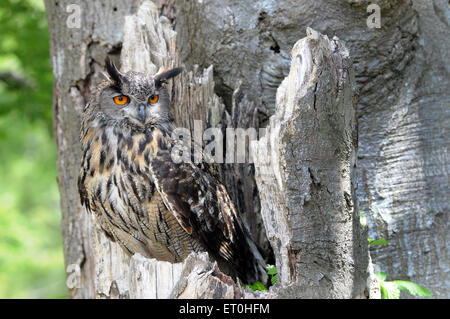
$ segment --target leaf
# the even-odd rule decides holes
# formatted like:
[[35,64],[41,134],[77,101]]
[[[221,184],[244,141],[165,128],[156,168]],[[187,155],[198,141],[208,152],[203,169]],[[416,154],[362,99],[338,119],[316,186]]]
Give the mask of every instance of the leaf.
[[363,212],[364,211],[360,211],[360,223],[362,227],[365,227],[367,225],[367,221],[366,217]]
[[265,291],[268,289],[260,282],[258,281],[253,284],[249,286],[253,291],[259,290],[260,291]]
[[370,241],[369,246],[371,247],[379,245],[388,244],[390,244],[390,242],[384,239],[380,238],[381,239],[375,239],[377,240]]
[[268,269],[267,273],[270,275],[275,275],[277,274],[277,270],[275,266],[273,265],[269,265],[271,264],[267,265],[267,269]]
[[386,273],[382,272],[376,272],[375,274],[377,277],[379,281],[385,281],[386,277]]
[[380,281],[380,288],[382,295],[382,299],[399,299],[400,297],[400,290],[396,283],[391,281]]
[[272,275],[271,280],[272,285],[275,285],[277,282],[277,275],[275,274],[276,275]]
[[432,296],[431,292],[427,289],[414,282],[397,280],[395,281],[394,281],[400,290],[404,290],[415,296],[427,296],[431,297]]

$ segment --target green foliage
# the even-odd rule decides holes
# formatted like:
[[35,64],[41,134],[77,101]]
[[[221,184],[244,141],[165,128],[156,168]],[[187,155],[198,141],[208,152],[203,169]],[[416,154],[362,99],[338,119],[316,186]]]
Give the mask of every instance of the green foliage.
[[[267,265],[267,273],[269,276],[271,281],[271,285],[275,285],[277,281],[277,270],[275,266],[273,265]],[[267,289],[267,287],[262,283],[258,281],[251,285],[243,285],[244,288],[249,288],[253,291],[266,291]]]
[[272,286],[273,285],[275,285],[277,281],[277,270],[275,266],[276,265],[268,265],[268,272],[267,272],[270,277]]
[[64,280],[64,269],[62,251],[62,240],[59,227],[60,217],[58,192],[56,182],[56,153],[54,147],[54,142],[45,126],[39,123],[32,123],[20,117],[16,114],[0,117],[0,161],[2,165],[0,169],[0,224],[2,228],[0,235],[0,297],[7,298],[16,298],[63,297],[65,293]]
[[[370,247],[386,244],[389,244],[390,242],[382,238],[374,240],[370,238],[368,238],[369,246]],[[367,225],[367,219],[363,211],[360,211],[360,223],[362,227],[366,227]]]
[[[386,273],[382,272],[375,273],[379,281],[380,285],[380,290],[382,295],[382,299],[400,299],[400,291],[402,290],[406,291],[415,296],[432,296],[431,292],[427,289],[413,282],[407,281],[396,280],[392,281],[386,281]],[[382,238],[374,240],[368,237],[369,247],[372,247],[381,245],[390,244],[390,242]],[[360,222],[363,228],[367,225],[367,221],[364,213],[360,210]]]
[[393,281],[386,281],[386,274],[382,272],[375,273],[380,283],[380,288],[382,296],[382,299],[400,299],[400,291],[402,290],[406,291],[415,296],[426,296],[431,297],[432,295],[430,291],[414,282],[397,280]]
[[413,282],[407,281],[395,280],[397,281],[394,281],[400,290],[404,290],[415,296],[426,296],[430,297],[432,296],[431,292],[427,289]]
[[49,43],[44,6],[40,0],[3,0],[0,9],[0,28],[2,35],[0,39],[0,93],[2,100],[0,107],[0,278],[0,298],[63,298],[66,293],[60,226],[59,196],[56,181],[56,154],[55,143],[51,134],[52,92],[52,76],[49,60]]
[[51,109],[53,80],[49,59],[49,38],[47,28],[47,24],[43,2],[39,0],[3,0],[0,9],[0,28],[1,32],[0,43],[0,94],[2,98],[0,110],[0,116],[4,116],[13,111],[17,113],[19,117],[25,117],[32,121],[41,121],[46,124],[47,128],[51,129],[52,107]]
[[382,298],[383,299],[399,299],[400,297],[400,291],[395,283],[396,282],[392,282],[380,281],[380,287]]
[[373,240],[369,238],[368,240],[369,244],[369,247],[371,247],[379,245],[389,244],[390,242],[382,238],[381,238],[374,240]]
[[360,223],[362,227],[366,227],[367,223],[367,221],[366,217],[363,212],[364,211],[360,211]]
[[267,289],[264,284],[258,281],[251,285],[244,285],[245,288],[249,288],[253,291],[266,291]]

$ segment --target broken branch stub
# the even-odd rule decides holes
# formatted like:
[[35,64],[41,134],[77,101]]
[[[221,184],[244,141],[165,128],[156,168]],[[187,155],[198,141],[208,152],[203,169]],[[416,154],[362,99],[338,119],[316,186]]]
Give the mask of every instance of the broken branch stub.
[[296,43],[291,53],[291,65],[289,74],[278,88],[276,99],[276,112],[271,118],[266,135],[252,145],[255,161],[256,179],[261,199],[262,214],[267,234],[275,253],[279,283],[276,289],[277,297],[314,298],[362,298],[366,289],[368,259],[367,244],[362,235],[354,199],[354,183],[353,172],[356,162],[356,131],[355,110],[353,106],[353,82],[349,52],[336,37],[331,39],[309,28],[306,37]]

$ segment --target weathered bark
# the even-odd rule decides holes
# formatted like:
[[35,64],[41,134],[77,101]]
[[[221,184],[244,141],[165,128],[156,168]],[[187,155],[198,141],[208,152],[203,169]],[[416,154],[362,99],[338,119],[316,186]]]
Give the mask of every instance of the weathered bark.
[[[64,12],[69,2],[47,0],[46,4],[51,40],[51,52],[55,81],[54,104],[54,120],[58,151],[59,183],[63,216],[62,224],[66,265],[78,265],[81,270],[78,285],[69,290],[69,296],[75,298],[114,298],[221,297],[225,298],[280,297],[363,297],[366,286],[368,258],[365,248],[367,243],[361,235],[354,200],[352,181],[354,158],[354,114],[348,56],[345,49],[337,40],[330,41],[317,34],[299,42],[295,49],[290,74],[280,89],[276,118],[283,119],[284,127],[279,149],[291,150],[289,154],[283,152],[275,153],[279,158],[274,162],[278,167],[275,175],[260,175],[265,171],[259,166],[258,188],[264,193],[262,210],[279,270],[280,283],[267,293],[254,293],[244,290],[210,262],[206,254],[192,255],[182,264],[170,264],[139,256],[127,257],[116,243],[112,243],[92,225],[91,218],[80,205],[76,184],[81,155],[79,140],[79,121],[81,112],[91,93],[101,79],[100,73],[106,56],[114,56],[124,70],[155,72],[161,67],[181,65],[175,42],[175,34],[166,18],[159,18],[156,5],[146,1],[125,2],[100,0],[93,2],[79,2],[83,21],[80,29],[67,28]],[[255,103],[239,89],[235,87],[233,110],[226,116],[225,107],[214,93],[213,68],[208,68],[202,71],[195,70],[184,74],[173,82],[174,115],[178,124],[193,129],[193,121],[197,119],[209,126],[221,127],[230,126],[255,126],[256,110]],[[222,173],[227,187],[237,199],[241,189],[248,192],[238,203],[241,208],[253,208],[255,184],[251,165],[245,164],[240,167],[224,167]],[[259,241],[264,243],[265,238],[257,208],[249,212],[246,219],[249,224],[257,225]],[[313,139],[305,148],[286,139],[298,140],[305,136]],[[319,145],[324,152],[308,158]],[[272,226],[271,213],[281,217]],[[323,217],[313,222],[310,214],[318,214]],[[298,117],[299,113],[308,115],[311,122]],[[300,258],[300,249],[305,249],[305,262]],[[313,282],[317,289],[302,289]],[[316,211],[316,205],[324,205],[324,209]],[[302,61],[298,60],[297,50],[301,51]],[[325,167],[325,160],[330,160],[331,166]],[[282,188],[272,190],[276,182]],[[317,238],[319,244],[307,242]],[[317,113],[312,113],[311,106],[317,108]],[[264,139],[257,144],[263,149]],[[304,204],[295,209],[295,203]]]
[[[448,185],[449,69],[449,13],[447,0],[378,1],[356,0],[327,1],[267,0],[250,2],[227,0],[190,1],[178,0],[176,23],[181,57],[188,65],[195,63],[201,66],[215,64],[216,92],[224,99],[227,109],[231,107],[233,84],[240,79],[244,80],[242,90],[266,117],[259,117],[262,124],[275,111],[275,91],[289,72],[289,52],[308,26],[330,37],[338,36],[348,48],[353,59],[358,99],[357,104],[359,142],[356,192],[360,208],[368,217],[370,239],[383,238],[391,241],[390,245],[378,246],[371,249],[373,260],[387,275],[389,280],[396,279],[411,280],[429,288],[435,297],[446,298],[450,297],[448,252],[449,233],[448,229]],[[369,3],[377,3],[381,8],[381,29],[369,29],[366,23],[369,14],[366,10]]]
[[354,198],[357,135],[353,85],[354,81],[348,51],[337,38],[330,40],[309,28],[307,38],[298,41],[291,52],[292,62],[289,75],[278,89],[275,115],[270,118],[268,133],[252,145],[256,171],[256,179],[261,198],[261,211],[269,238],[275,254],[278,273],[278,283],[267,292],[253,293],[243,291],[231,281],[221,280],[216,269],[201,258],[192,262],[170,297],[185,297],[284,298],[379,298],[379,290],[370,265],[366,236],[360,224],[359,215]]
[[[171,28],[167,19],[159,17],[157,9],[150,1],[141,5],[141,1],[125,4],[121,2],[100,1],[78,3],[83,20],[81,29],[68,28],[64,14],[69,3],[61,1],[47,1],[46,5],[51,35],[51,51],[55,82],[54,103],[54,126],[58,152],[59,186],[61,191],[62,225],[66,266],[73,271],[73,265],[78,266],[81,272],[69,294],[73,298],[167,298],[181,272],[182,264],[172,264],[143,258],[139,256],[128,257],[118,245],[109,241],[102,232],[93,227],[91,218],[80,204],[76,186],[76,180],[79,170],[81,151],[79,141],[79,126],[81,112],[91,93],[100,82],[102,66],[107,55],[111,56],[116,60],[120,59],[123,71],[131,70],[155,73],[161,67],[173,67],[178,61],[175,45],[175,33]],[[197,76],[190,72],[183,75],[174,88],[176,102],[183,101],[175,113],[178,124],[190,128],[183,120],[189,121],[196,117],[201,121],[208,116],[208,123],[217,123],[220,119],[224,110],[213,90],[212,67]],[[103,24],[104,19],[116,21],[113,25]]]
[[[118,53],[123,37],[124,16],[135,13],[138,1],[127,2],[119,1],[59,1],[46,0],[46,8],[51,42],[50,46],[54,80],[54,132],[56,140],[58,155],[58,181],[61,199],[62,220],[61,225],[63,235],[65,263],[68,270],[76,269],[71,275],[75,275],[75,279],[68,291],[68,296],[72,298],[90,298],[98,296],[95,279],[96,275],[96,254],[93,244],[94,238],[97,234],[85,209],[81,206],[76,182],[79,171],[81,155],[81,146],[79,142],[80,115],[92,89],[99,81],[101,66],[108,53]],[[66,22],[69,16],[67,9],[70,4],[77,4],[81,10],[81,28],[69,28]],[[123,257],[120,251],[116,248],[118,259]],[[111,286],[111,294],[115,293]]]
[[262,213],[269,237],[276,256],[280,285],[287,289],[277,289],[278,297],[323,298],[362,298],[370,293],[366,288],[368,261],[367,244],[363,236],[357,208],[354,201],[354,169],[356,165],[356,119],[353,97],[353,75],[348,51],[336,38],[331,40],[308,28],[308,37],[297,42],[291,53],[292,61],[289,75],[282,83],[277,92],[276,109],[269,123],[269,133],[255,144],[256,176],[261,196]]

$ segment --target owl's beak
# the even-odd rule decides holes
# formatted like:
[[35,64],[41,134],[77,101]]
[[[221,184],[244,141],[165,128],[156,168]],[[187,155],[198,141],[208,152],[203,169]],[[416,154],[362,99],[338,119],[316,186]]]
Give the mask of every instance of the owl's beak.
[[146,121],[146,112],[145,105],[141,104],[139,105],[138,116],[139,119],[144,125]]

